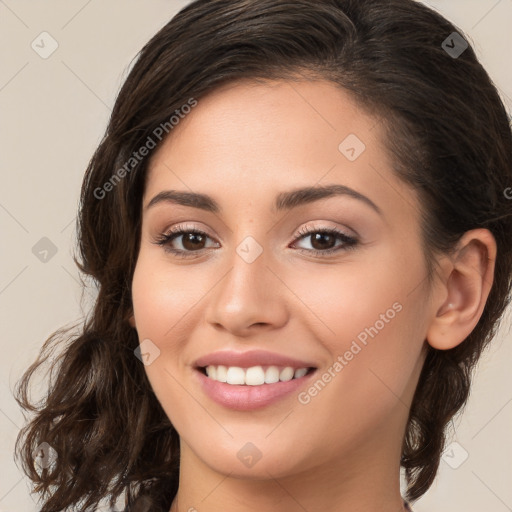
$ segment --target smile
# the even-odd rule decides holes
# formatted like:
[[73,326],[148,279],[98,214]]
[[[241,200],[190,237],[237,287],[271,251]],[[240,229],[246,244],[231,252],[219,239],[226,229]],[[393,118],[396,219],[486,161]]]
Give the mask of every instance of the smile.
[[234,366],[214,365],[210,365],[203,369],[209,378],[216,381],[233,385],[245,385],[254,386],[266,384],[274,384],[278,382],[285,382],[303,377],[312,369],[308,368],[303,368],[295,369],[289,366],[284,367],[272,366],[265,367],[261,366],[255,366],[248,368],[243,368]]
[[229,350],[220,350],[200,357],[192,363],[194,378],[198,379],[198,384],[207,397],[218,404],[230,409],[242,411],[248,411],[262,408],[301,390],[311,379],[317,368],[317,363],[306,359],[296,359],[283,354],[259,350],[240,352]]

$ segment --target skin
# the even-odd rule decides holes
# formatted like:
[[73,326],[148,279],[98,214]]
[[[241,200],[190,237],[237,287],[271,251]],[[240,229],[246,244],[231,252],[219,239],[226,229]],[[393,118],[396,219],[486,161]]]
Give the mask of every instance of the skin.
[[[453,256],[440,256],[433,286],[428,286],[419,222],[420,204],[416,193],[394,175],[378,120],[363,112],[348,94],[327,81],[234,82],[209,94],[178,124],[152,157],[144,192],[141,244],[132,285],[133,309],[132,324],[141,340],[149,338],[161,352],[145,369],[156,395],[179,434],[181,443],[180,488],[170,511],[306,511],[397,512],[403,510],[399,486],[399,462],[408,413],[428,345],[445,350],[462,342],[478,322],[492,283],[496,245],[487,229],[466,232]],[[239,351],[263,349],[314,362],[320,377],[366,328],[371,327],[397,302],[402,308],[307,405],[299,402],[296,392],[256,412],[233,411],[213,402],[197,385],[192,364],[198,357],[224,348]],[[278,213],[271,210],[276,194],[299,187],[342,184],[364,194],[381,209],[381,215],[362,201],[348,196],[335,196]],[[184,224],[208,233],[198,257],[180,259],[153,242],[171,227]],[[165,202],[144,209],[156,194],[169,189],[210,194],[223,209],[216,213]],[[299,238],[298,231],[303,227],[319,229],[335,227],[359,240],[357,245],[322,258],[311,251],[343,245],[341,240],[316,246],[311,235]],[[355,161],[349,161],[337,147],[350,134],[355,134],[367,147]],[[248,264],[235,250],[250,235],[263,248],[260,256]],[[261,452],[261,459],[250,468],[241,463],[236,454],[249,441]],[[174,249],[194,251],[181,235],[170,243]]]

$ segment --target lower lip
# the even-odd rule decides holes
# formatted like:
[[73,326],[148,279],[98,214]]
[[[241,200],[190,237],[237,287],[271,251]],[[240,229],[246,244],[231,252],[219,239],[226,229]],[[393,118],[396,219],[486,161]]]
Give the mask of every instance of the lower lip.
[[253,386],[249,385],[232,385],[211,379],[196,369],[195,372],[197,375],[203,390],[212,400],[221,405],[234,410],[245,411],[255,410],[270,405],[295,392],[305,384],[316,372],[315,370],[300,378],[284,382],[279,382],[272,384],[266,384]]

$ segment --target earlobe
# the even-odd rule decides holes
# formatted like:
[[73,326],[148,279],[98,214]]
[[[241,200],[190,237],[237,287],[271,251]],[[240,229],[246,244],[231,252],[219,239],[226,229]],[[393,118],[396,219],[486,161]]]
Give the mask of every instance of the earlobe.
[[133,328],[136,328],[136,325],[134,316],[133,311],[131,311],[129,312],[128,321],[129,325]]
[[441,284],[444,300],[436,306],[435,315],[430,324],[427,334],[427,342],[434,348],[441,350],[451,349],[463,342],[476,326],[483,312],[493,282],[496,253],[496,243],[492,234],[486,229],[475,229],[465,233],[459,242],[457,250],[453,255],[449,274]]

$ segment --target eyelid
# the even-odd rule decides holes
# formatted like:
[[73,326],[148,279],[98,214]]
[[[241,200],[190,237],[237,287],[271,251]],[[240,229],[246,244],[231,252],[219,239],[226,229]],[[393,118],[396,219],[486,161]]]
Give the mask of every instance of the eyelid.
[[[297,237],[309,233],[313,230],[319,231],[336,230],[348,237],[360,239],[360,235],[355,229],[345,226],[341,228],[331,221],[317,221],[311,221],[298,229],[293,230],[290,235],[293,239],[292,241],[296,241]],[[184,231],[189,232],[200,232],[213,239],[215,238],[222,241],[222,237],[212,236],[207,228],[199,227],[197,225],[184,222],[186,223],[179,223],[170,227],[168,227],[162,230],[162,235],[171,235],[171,234]],[[316,224],[320,222],[320,225]]]
[[307,223],[299,229],[294,231],[294,237],[300,236],[302,234],[314,232],[323,231],[333,230],[338,232],[348,237],[360,239],[359,233],[356,230],[345,225],[342,227],[331,221],[312,221]]

